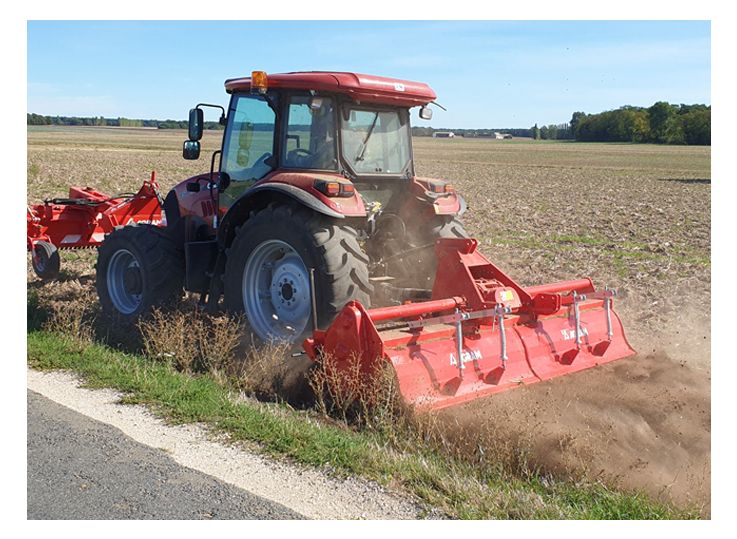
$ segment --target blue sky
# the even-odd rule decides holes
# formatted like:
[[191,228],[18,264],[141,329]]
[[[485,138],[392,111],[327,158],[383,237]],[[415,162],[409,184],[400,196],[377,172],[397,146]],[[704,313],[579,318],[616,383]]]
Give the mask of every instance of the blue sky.
[[457,128],[516,127],[567,122],[574,111],[599,112],[625,105],[648,106],[661,99],[674,103],[711,103],[711,34],[709,21],[480,21],[325,21],[162,22],[28,21],[28,112],[57,115],[185,119],[189,108],[198,102],[227,103],[222,83],[227,78],[247,75],[254,69],[276,72],[303,70],[353,71],[428,82],[448,111],[436,110],[432,122],[414,121],[415,125]]

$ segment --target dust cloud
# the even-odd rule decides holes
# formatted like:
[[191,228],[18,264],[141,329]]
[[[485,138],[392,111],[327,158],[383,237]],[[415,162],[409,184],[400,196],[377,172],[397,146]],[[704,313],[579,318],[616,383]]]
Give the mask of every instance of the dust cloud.
[[505,437],[517,444],[518,449],[528,451],[531,464],[545,472],[598,479],[625,489],[643,491],[659,499],[682,506],[697,507],[706,515],[710,510],[710,373],[701,367],[709,360],[694,361],[697,367],[690,366],[689,362],[675,361],[664,352],[631,357],[567,376],[470,402],[463,406],[446,410],[441,415],[450,430],[492,424],[494,436]]

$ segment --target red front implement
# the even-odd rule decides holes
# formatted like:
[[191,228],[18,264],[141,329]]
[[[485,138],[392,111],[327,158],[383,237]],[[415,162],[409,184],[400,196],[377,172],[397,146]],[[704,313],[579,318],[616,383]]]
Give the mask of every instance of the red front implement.
[[338,368],[348,369],[352,361],[359,360],[364,372],[371,373],[378,359],[389,362],[396,372],[400,390],[405,400],[420,407],[437,409],[461,403],[485,395],[575,372],[634,354],[626,339],[620,319],[612,309],[613,291],[596,292],[590,278],[526,288],[520,286],[476,250],[477,242],[472,239],[442,239],[437,242],[438,271],[430,301],[367,310],[358,302],[350,302],[326,331],[318,331],[305,342],[305,350],[311,358],[330,357]]
[[71,187],[67,199],[60,198],[48,200],[43,203],[27,207],[27,249],[36,255],[38,244],[42,243],[55,249],[70,249],[96,247],[104,241],[105,235],[111,232],[118,226],[124,226],[134,223],[148,223],[157,225],[161,224],[161,207],[159,189],[153,171],[150,180],[145,181],[137,193],[109,196],[90,188]]
[[80,248],[96,246],[103,242],[105,234],[109,233],[117,226],[139,223],[161,224],[161,208],[155,174],[152,173],[151,179],[144,182],[137,194],[109,196],[90,188],[71,187],[68,199],[51,199],[42,204],[29,206],[27,210],[27,247],[30,252],[37,241],[46,241],[59,248]]

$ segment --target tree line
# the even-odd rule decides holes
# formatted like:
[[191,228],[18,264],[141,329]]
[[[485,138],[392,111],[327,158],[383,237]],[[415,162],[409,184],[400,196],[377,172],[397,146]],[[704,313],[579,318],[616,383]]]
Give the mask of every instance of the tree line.
[[[497,132],[540,140],[573,140],[587,142],[643,142],[669,144],[711,145],[711,107],[703,104],[676,105],[660,101],[647,108],[630,106],[594,114],[574,112],[569,123],[544,125],[540,127],[536,124],[530,128],[469,129],[437,129],[429,127],[412,127],[412,136],[430,136],[439,131],[452,131],[457,136],[469,138],[493,138]],[[126,127],[150,127],[162,129],[188,129],[187,120],[146,120],[122,118],[49,116],[27,113],[27,125],[103,126]],[[224,129],[218,122],[205,122],[205,129]]]
[[[154,120],[132,119],[120,117],[116,118],[92,117],[45,116],[33,113],[27,113],[27,125],[50,125],[73,126],[97,126],[120,127],[146,127],[162,129],[188,129],[188,121],[184,120]],[[222,129],[218,122],[204,122],[204,129]]]
[[412,136],[432,136],[436,132],[445,132],[452,131],[454,135],[466,138],[494,138],[496,133],[505,134],[509,134],[515,137],[519,137],[549,140],[558,140],[573,139],[574,135],[570,124],[567,123],[563,124],[552,124],[540,127],[536,125],[530,128],[506,128],[484,129],[437,129],[429,127],[412,127]]
[[627,106],[614,110],[588,115],[583,112],[575,112],[570,121],[576,140],[581,141],[612,142],[644,142],[668,144],[711,145],[711,107],[703,104],[675,105],[660,101],[648,108]]
[[531,130],[527,128],[500,128],[478,129],[459,129],[439,128],[412,126],[412,135],[421,137],[424,136],[431,137],[436,132],[453,132],[454,135],[466,138],[493,138],[496,133],[505,133],[517,137],[531,137]]

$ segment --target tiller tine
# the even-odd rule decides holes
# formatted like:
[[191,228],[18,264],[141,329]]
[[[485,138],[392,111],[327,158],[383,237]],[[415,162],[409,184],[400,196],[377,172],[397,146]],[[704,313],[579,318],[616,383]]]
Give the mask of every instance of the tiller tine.
[[635,354],[627,342],[621,321],[612,308],[613,289],[596,292],[590,278],[526,288],[522,288],[476,250],[477,242],[472,239],[440,239],[436,247],[439,263],[431,300],[366,310],[359,302],[349,302],[327,330],[318,330],[303,344],[310,358],[330,357],[338,369],[346,369],[358,359],[364,372],[372,372],[378,361],[388,362],[394,368],[401,393],[405,400],[422,408],[438,409],[472,400],[479,397],[575,372]]

